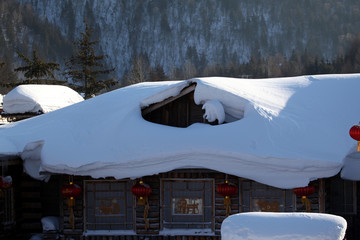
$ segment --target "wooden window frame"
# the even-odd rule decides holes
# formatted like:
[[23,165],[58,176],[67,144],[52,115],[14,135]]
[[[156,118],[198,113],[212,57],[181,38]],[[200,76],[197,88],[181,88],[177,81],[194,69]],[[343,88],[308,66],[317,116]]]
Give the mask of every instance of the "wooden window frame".
[[[209,182],[211,186],[211,204],[208,206],[205,205],[205,189],[203,188],[202,196],[203,202],[202,210],[204,214],[202,215],[205,215],[205,208],[211,208],[211,224],[210,222],[211,228],[211,233],[215,233],[215,195],[214,191],[215,181],[214,179],[207,178],[197,179],[193,179],[173,178],[164,178],[160,179],[160,198],[161,210],[160,231],[164,230],[164,220],[165,222],[164,215],[164,183],[167,182],[201,182],[206,183],[204,182]],[[198,223],[199,222],[190,223],[189,225],[193,224],[202,225],[204,225],[203,226],[207,224],[205,221],[205,216],[203,216],[203,221]],[[202,228],[186,228],[189,230],[201,230],[210,229],[204,227]],[[184,229],[182,228],[177,228],[175,227],[170,229],[175,231],[179,229]],[[190,218],[194,216],[199,216],[197,215],[189,215],[188,217]],[[181,222],[175,222],[176,226],[176,223],[181,224]],[[170,200],[172,206],[172,197]],[[188,197],[191,198],[193,197]]]
[[[296,211],[296,197],[291,189],[283,189],[277,188],[251,180],[245,179],[239,179],[239,212],[248,212],[259,211],[259,209],[254,209],[253,202],[253,200],[258,199],[262,199],[265,201],[272,200],[276,200],[280,198],[276,196],[253,197],[254,194],[253,194],[255,190],[260,188],[255,189],[253,185],[254,183],[259,184],[265,189],[269,189],[269,191],[276,190],[283,193],[280,194],[282,195],[280,200],[283,204],[282,209],[281,211],[279,207],[279,212],[292,212]],[[249,190],[244,190],[245,186],[243,184],[248,181],[249,185]],[[248,196],[246,196],[245,191],[249,191]],[[248,197],[248,201],[244,199]],[[291,204],[287,204],[287,202],[291,202]]]
[[[135,202],[130,190],[130,186],[123,189],[124,197],[123,196],[124,201],[124,205],[120,206],[125,208],[123,216],[126,219],[124,223],[118,222],[120,223],[110,223],[116,225],[120,225],[124,226],[124,229],[101,229],[89,230],[87,226],[93,223],[88,223],[87,208],[88,201],[87,192],[93,192],[93,193],[97,192],[96,187],[96,183],[109,183],[109,188],[111,188],[111,184],[122,183],[126,185],[131,185],[129,181],[123,180],[84,180],[84,232],[92,231],[96,232],[97,231],[135,231],[135,218],[136,220],[135,213]],[[87,191],[87,184],[94,184],[94,191]],[[126,213],[128,209],[132,209],[131,218],[128,222],[127,219],[129,218],[129,214]],[[132,197],[131,198],[132,205],[130,206],[127,205],[128,198]],[[120,190],[113,190],[109,189],[110,192],[117,192]],[[94,218],[99,217],[94,212]],[[108,223],[98,223],[98,225],[106,224]],[[108,191],[103,190],[104,193]],[[96,222],[92,224],[97,225]],[[118,216],[112,216],[115,218]],[[94,209],[95,212],[95,206]]]

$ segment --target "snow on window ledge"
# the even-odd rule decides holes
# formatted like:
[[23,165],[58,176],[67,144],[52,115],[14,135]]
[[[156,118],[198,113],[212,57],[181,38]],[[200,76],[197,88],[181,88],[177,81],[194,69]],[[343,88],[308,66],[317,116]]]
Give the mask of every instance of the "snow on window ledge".
[[186,236],[193,235],[210,236],[214,236],[215,234],[216,233],[211,230],[213,229],[170,229],[164,228],[163,230],[159,232],[159,235],[175,236],[178,235]]
[[84,232],[83,231],[83,236],[113,236],[130,235],[136,235],[136,232],[132,230],[88,230]]

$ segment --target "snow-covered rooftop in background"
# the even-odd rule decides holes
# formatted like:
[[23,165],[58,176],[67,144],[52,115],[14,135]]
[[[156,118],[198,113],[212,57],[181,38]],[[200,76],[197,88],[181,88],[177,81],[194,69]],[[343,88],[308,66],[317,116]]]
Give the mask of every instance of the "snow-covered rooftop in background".
[[[39,171],[80,175],[89,175],[96,178],[111,176],[118,178],[135,178],[181,168],[207,168],[250,179],[281,188],[290,188],[304,186],[311,180],[336,175],[343,166],[344,161],[350,164],[343,168],[352,169],[343,174],[344,178],[358,180],[360,167],[354,159],[360,160],[360,156],[356,152],[356,143],[349,135],[349,128],[360,121],[360,109],[356,107],[360,101],[360,74],[350,75],[327,75],[264,79],[205,78],[174,82],[148,82],[125,87],[38,117],[0,127],[0,154],[17,154],[23,157],[28,173],[40,178]],[[207,115],[213,117],[228,117],[241,120],[215,126],[197,123],[185,128],[170,127],[149,122],[142,118],[141,108],[175,95],[192,83],[196,83],[194,99],[197,104],[209,104]]]
[[346,220],[342,217],[329,214],[311,213],[277,213],[255,212],[243,213],[232,215],[224,220],[221,227],[221,240],[235,240],[239,239],[246,240],[299,240],[341,240],[344,238],[347,226]]
[[77,92],[68,87],[59,85],[42,85],[30,84],[28,85],[21,85],[15,88],[8,93],[3,99],[3,107],[4,113],[10,114],[21,113],[45,113],[59,109],[67,106],[84,100]]

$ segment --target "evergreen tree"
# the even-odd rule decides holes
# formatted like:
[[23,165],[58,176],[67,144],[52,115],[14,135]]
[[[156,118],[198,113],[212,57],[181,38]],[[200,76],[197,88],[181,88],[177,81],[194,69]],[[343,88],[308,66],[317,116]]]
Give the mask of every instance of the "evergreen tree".
[[33,54],[32,59],[29,58],[23,54],[21,52],[17,51],[18,56],[27,64],[24,65],[14,69],[14,71],[19,72],[23,72],[26,79],[24,82],[29,83],[46,83],[50,81],[55,80],[55,77],[53,71],[58,70],[60,70],[59,65],[59,64],[52,62],[46,62],[39,58],[37,54],[36,50],[33,50]]
[[4,89],[13,88],[15,85],[16,87],[17,78],[16,74],[12,71],[12,68],[6,55],[4,58],[0,58],[0,77],[1,75],[0,82],[0,87],[2,92],[2,94]]
[[85,99],[87,99],[99,92],[101,90],[107,88],[116,84],[116,81],[113,79],[103,80],[99,80],[98,77],[101,74],[108,74],[114,71],[114,68],[110,69],[104,69],[104,64],[100,63],[104,59],[104,55],[96,55],[95,52],[94,45],[98,44],[98,40],[92,41],[91,38],[92,31],[89,27],[86,21],[85,23],[85,32],[81,32],[81,38],[76,40],[74,44],[75,46],[75,55],[71,56],[69,60],[66,63],[67,70],[63,74],[68,77],[74,84],[72,87],[79,91],[84,92],[85,96]]

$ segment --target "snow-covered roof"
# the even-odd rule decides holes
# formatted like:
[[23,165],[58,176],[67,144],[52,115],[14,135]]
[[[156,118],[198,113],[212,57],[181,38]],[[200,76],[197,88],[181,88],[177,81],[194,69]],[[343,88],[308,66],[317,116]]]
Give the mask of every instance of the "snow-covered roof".
[[9,92],[3,99],[3,107],[4,113],[10,114],[29,113],[45,113],[59,109],[67,106],[84,100],[77,92],[68,87],[59,85],[42,85],[30,84],[28,85],[22,85],[18,86]]
[[[305,186],[311,180],[336,175],[349,157],[360,160],[360,156],[356,152],[356,143],[348,134],[350,127],[360,121],[360,109],[356,107],[360,100],[360,74],[350,75],[327,75],[264,79],[203,78],[174,82],[148,82],[125,87],[38,117],[0,127],[0,153],[19,154],[25,160],[27,171],[34,176],[40,171],[81,175],[88,175],[96,178],[111,176],[118,178],[135,178],[181,168],[207,168],[246,178],[277,187],[286,188]],[[223,106],[223,113],[242,120],[215,126],[197,123],[185,128],[172,127],[148,122],[142,118],[141,108],[179,94],[182,89],[194,82],[197,83],[194,94],[195,103],[202,104],[216,100]],[[343,174],[345,178],[359,180],[359,175],[350,163],[351,173]],[[219,108],[215,106],[215,112],[219,112]]]

